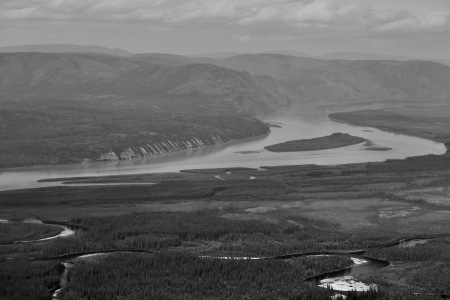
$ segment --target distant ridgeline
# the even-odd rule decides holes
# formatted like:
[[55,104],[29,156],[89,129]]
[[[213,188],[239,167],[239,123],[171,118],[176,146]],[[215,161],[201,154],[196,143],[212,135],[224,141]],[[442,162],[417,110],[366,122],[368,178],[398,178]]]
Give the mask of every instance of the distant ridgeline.
[[0,53],[0,126],[1,130],[0,167],[71,163],[99,160],[113,160],[155,155],[205,146],[265,134],[270,131],[268,125],[254,118],[295,103],[336,104],[374,103],[378,101],[443,101],[450,98],[450,67],[431,62],[417,61],[358,61],[324,60],[274,54],[240,55],[222,59],[196,58],[162,54],[146,54],[122,56],[91,53],[23,53]]

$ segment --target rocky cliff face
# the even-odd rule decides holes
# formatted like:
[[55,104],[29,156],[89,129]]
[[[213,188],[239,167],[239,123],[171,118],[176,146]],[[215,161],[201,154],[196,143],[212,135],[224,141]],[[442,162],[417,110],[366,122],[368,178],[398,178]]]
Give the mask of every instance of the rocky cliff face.
[[[231,135],[228,136],[212,135],[209,137],[194,137],[182,139],[167,139],[162,141],[131,147],[102,154],[93,160],[107,161],[126,160],[143,157],[148,157],[188,150],[206,146],[211,146],[224,143],[238,138]],[[270,133],[270,127],[260,129],[246,137],[258,136]]]

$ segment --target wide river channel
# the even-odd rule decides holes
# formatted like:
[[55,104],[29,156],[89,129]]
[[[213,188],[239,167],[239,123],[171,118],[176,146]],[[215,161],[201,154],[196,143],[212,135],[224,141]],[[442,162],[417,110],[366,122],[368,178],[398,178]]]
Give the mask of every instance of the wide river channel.
[[[55,182],[37,183],[38,179],[70,177],[118,175],[165,172],[175,172],[185,169],[214,168],[243,167],[257,168],[263,166],[292,165],[310,164],[329,165],[352,163],[383,161],[387,159],[400,159],[412,156],[431,154],[443,154],[447,150],[443,144],[420,138],[386,132],[372,128],[353,126],[332,121],[328,117],[328,113],[324,111],[311,111],[304,113],[295,110],[288,113],[268,116],[264,121],[271,122],[281,127],[271,127],[272,132],[268,135],[197,149],[156,157],[150,157],[125,161],[104,162],[81,164],[10,169],[0,171],[0,190],[6,190],[50,186],[60,184]],[[265,146],[297,139],[306,139],[328,135],[340,132],[362,137],[371,141],[378,147],[393,148],[388,151],[376,151],[366,150],[363,144],[328,150],[284,153],[275,153],[264,150]]]

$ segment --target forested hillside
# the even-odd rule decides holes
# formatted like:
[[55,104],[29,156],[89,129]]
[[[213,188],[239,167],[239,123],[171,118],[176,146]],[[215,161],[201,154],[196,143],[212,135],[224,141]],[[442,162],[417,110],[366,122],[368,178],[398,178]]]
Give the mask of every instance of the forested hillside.
[[0,147],[0,167],[27,166],[31,165],[73,163],[85,161],[126,159],[170,153],[265,134],[271,131],[267,125],[251,117],[276,110],[292,101],[293,96],[268,76],[256,76],[207,64],[195,64],[167,67],[133,59],[100,54],[6,53],[0,55],[0,136],[2,140]]
[[75,163],[85,161],[126,159],[170,153],[265,134],[270,131],[268,126],[253,118],[293,104],[311,103],[315,105],[347,105],[388,102],[442,103],[450,99],[450,67],[433,62],[415,61],[363,61],[323,60],[274,54],[240,55],[222,59],[194,58],[163,54],[145,54],[123,57],[101,54],[73,53],[2,53],[0,57],[0,103],[2,107],[0,118],[0,136],[3,142],[0,147],[0,167],[9,167],[48,164]]
[[157,64],[153,64],[140,60],[100,54],[34,53],[6,53],[0,55],[0,93],[19,95],[25,94],[32,95],[55,95],[74,96],[87,95],[104,96],[151,97],[157,94],[162,96],[169,95],[182,95],[187,94],[210,96],[205,102],[211,102],[234,105],[238,109],[250,114],[266,113],[289,103],[292,95],[281,87],[271,77],[257,76],[207,64],[193,64],[167,67]]

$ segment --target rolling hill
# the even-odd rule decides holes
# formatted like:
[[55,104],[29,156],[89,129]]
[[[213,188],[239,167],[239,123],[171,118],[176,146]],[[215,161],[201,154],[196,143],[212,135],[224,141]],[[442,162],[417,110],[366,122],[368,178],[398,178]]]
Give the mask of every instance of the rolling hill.
[[170,153],[265,134],[271,131],[267,125],[251,116],[273,111],[293,100],[293,96],[269,76],[258,76],[208,64],[195,64],[164,66],[150,63],[143,60],[98,54],[38,53],[0,53],[0,140],[0,167],[9,167],[48,164],[75,163],[85,161],[126,159]]
[[2,53],[0,57],[0,125],[1,131],[0,162],[3,167],[36,164],[54,164],[98,160],[113,160],[156,155],[204,146],[269,133],[267,125],[252,117],[275,111],[284,106],[301,103],[349,105],[385,102],[432,103],[445,102],[450,99],[450,67],[438,63],[421,61],[325,60],[276,54],[241,55],[219,59],[192,57],[164,54],[142,54],[123,57],[105,54],[81,53]]
[[275,80],[267,76],[253,76],[248,73],[236,71],[213,65],[197,63],[193,64],[164,66],[146,61],[145,59],[127,58],[106,55],[92,54],[7,53],[0,55],[0,92],[7,93],[35,95],[58,94],[67,96],[106,95],[138,97],[170,96],[174,95],[193,94],[211,97],[205,105],[222,103],[232,107],[238,111],[253,115],[266,113],[288,104],[292,97],[289,92],[277,84]]
[[294,91],[299,95],[314,102],[325,103],[368,103],[400,101],[413,102],[435,102],[448,101],[450,97],[450,67],[433,62],[413,61],[404,62],[390,61],[330,61],[329,63],[314,69],[306,70],[302,68],[293,69],[277,76],[278,81],[284,86]]
[[429,102],[438,101],[448,101],[450,97],[450,67],[436,62],[422,61],[362,60],[358,61],[340,60],[324,60],[275,54],[258,54],[256,55],[241,55],[228,58],[209,61],[209,63],[240,71],[246,71],[252,74],[262,74],[271,76],[280,84],[287,89],[295,93],[301,101],[308,101],[316,103],[336,104],[343,103],[353,104],[392,101],[425,101]]
[[[254,75],[267,75],[272,77],[282,86],[296,95],[299,101],[306,101],[321,104],[353,104],[396,101],[417,102],[425,101],[430,102],[442,102],[450,99],[450,67],[440,63],[427,61],[361,60],[326,60],[277,54],[246,54],[220,59],[176,57],[164,56],[164,64],[207,63],[243,72],[248,72]],[[148,54],[136,59],[152,60],[153,54]]]
[[29,52],[57,53],[94,53],[107,54],[119,56],[127,56],[133,54],[127,50],[116,48],[112,49],[105,47],[93,45],[84,45],[62,44],[44,44],[42,45],[24,45],[16,46],[0,47],[0,53],[6,53]]

